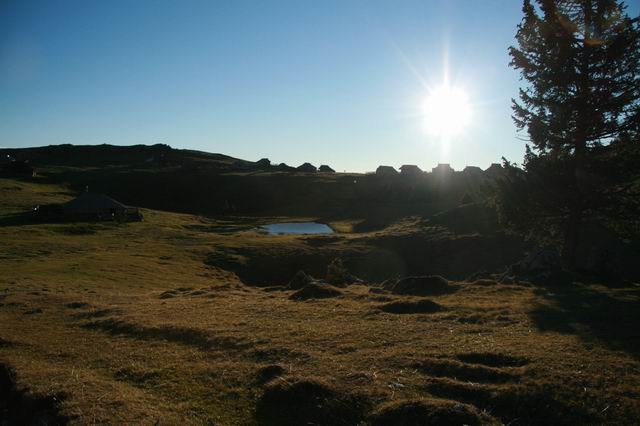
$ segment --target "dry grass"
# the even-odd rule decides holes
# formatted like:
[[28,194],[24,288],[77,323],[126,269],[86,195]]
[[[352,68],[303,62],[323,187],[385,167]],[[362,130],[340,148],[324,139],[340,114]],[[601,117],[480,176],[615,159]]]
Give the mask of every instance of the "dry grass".
[[470,424],[635,424],[640,416],[639,287],[609,288],[599,285],[578,285],[568,288],[544,288],[523,284],[454,283],[457,291],[428,297],[439,309],[415,296],[371,293],[368,286],[358,284],[335,290],[338,297],[291,300],[294,290],[245,286],[232,270],[257,263],[256,253],[275,260],[294,252],[320,255],[319,272],[338,254],[363,250],[370,241],[412,228],[344,235],[323,245],[308,237],[269,236],[252,231],[254,219],[217,220],[146,210],[144,222],[125,224],[35,224],[5,219],[42,197],[64,200],[64,189],[0,179],[3,215],[0,233],[0,363],[16,370],[16,388],[29,401],[55,396],[55,413],[73,423],[216,424],[297,424],[310,420],[320,424],[416,424],[415,417],[445,424],[448,419],[462,419]]

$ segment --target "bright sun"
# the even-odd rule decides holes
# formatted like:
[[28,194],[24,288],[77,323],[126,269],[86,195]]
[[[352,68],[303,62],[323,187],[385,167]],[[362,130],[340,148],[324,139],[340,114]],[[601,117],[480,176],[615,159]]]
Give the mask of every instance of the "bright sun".
[[424,106],[424,113],[427,129],[431,134],[445,138],[449,138],[462,132],[469,123],[471,116],[471,110],[467,94],[461,89],[446,84],[433,90],[429,93]]

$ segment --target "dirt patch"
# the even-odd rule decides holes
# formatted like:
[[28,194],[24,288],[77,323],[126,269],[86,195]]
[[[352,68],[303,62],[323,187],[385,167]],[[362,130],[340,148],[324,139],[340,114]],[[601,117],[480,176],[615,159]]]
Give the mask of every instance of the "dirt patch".
[[414,276],[401,279],[394,283],[394,282],[387,284],[387,289],[396,294],[422,296],[432,296],[452,293],[456,291],[457,287],[450,284],[448,280],[438,275],[431,275],[427,276]]
[[380,306],[380,310],[388,313],[401,314],[409,314],[432,313],[440,311],[444,308],[441,305],[428,299],[422,299],[417,301],[397,301],[385,304]]
[[308,285],[292,294],[289,298],[292,300],[300,301],[304,300],[330,298],[337,297],[344,294],[338,289],[332,286],[324,284],[317,284],[313,283]]
[[258,402],[256,413],[258,423],[262,425],[294,426],[307,425],[343,426],[360,424],[367,405],[366,400],[345,393],[334,388],[322,380],[313,378],[278,378],[268,383],[265,387],[264,393]]
[[379,408],[370,419],[371,426],[458,426],[462,425],[477,426],[499,423],[487,415],[479,412],[476,408],[470,405],[450,400],[432,399],[416,399],[388,403]]
[[61,394],[46,396],[34,394],[25,389],[19,388],[16,382],[16,374],[14,370],[6,364],[0,363],[0,420],[2,425],[63,425],[68,423],[70,419],[59,412],[59,402],[64,399],[65,395]]

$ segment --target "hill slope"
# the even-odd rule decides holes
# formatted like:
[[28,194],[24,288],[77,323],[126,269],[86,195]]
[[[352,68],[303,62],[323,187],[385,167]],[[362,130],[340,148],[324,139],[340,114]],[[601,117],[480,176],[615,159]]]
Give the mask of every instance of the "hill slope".
[[62,145],[37,148],[0,150],[2,156],[9,154],[18,159],[29,160],[36,168],[39,182],[68,185],[71,190],[79,192],[89,187],[91,191],[104,193],[129,205],[186,213],[207,214],[233,214],[307,216],[323,216],[331,218],[368,218],[371,223],[377,221],[385,225],[396,219],[416,214],[425,215],[436,213],[459,205],[463,201],[481,201],[491,193],[491,187],[486,180],[462,173],[457,173],[444,179],[427,173],[416,176],[386,176],[334,173],[308,173],[285,171],[278,167],[262,165],[218,154],[173,149],[165,145],[120,147],[107,145],[93,146]]
[[[315,278],[323,278],[330,256],[344,256],[349,267],[358,268],[357,257],[380,250],[369,264],[385,271],[392,267],[379,259],[410,259],[413,270],[462,266],[469,259],[437,257],[446,248],[474,247],[473,233],[455,234],[445,226],[453,217],[438,217],[439,225],[422,219],[406,219],[378,230],[322,236],[271,236],[254,230],[260,218],[210,218],[145,209],[145,221],[133,223],[38,223],[12,221],[14,214],[38,199],[63,201],[70,196],[64,186],[0,178],[0,351],[0,417],[18,425],[32,422],[195,424],[251,425],[348,424],[379,425],[445,419],[468,424],[633,424],[639,416],[640,355],[637,343],[639,288],[613,288],[591,285],[537,287],[528,283],[499,283],[492,279],[468,282],[438,279],[445,287],[427,297],[395,293],[371,279],[320,291],[315,284],[302,292],[279,286],[288,272],[282,259],[294,259],[290,266],[306,267],[304,255],[316,260]],[[261,273],[266,287],[249,285]],[[474,256],[492,251],[478,244]]]

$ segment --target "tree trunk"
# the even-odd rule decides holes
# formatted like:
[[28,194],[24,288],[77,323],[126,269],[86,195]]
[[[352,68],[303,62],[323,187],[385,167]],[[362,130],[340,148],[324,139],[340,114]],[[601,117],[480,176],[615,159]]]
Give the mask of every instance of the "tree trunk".
[[581,204],[578,199],[578,203],[571,207],[565,230],[562,258],[565,269],[572,271],[575,271],[577,266],[577,252],[580,241],[581,227],[583,216],[583,210]]
[[585,157],[587,149],[587,142],[589,131],[589,114],[590,110],[589,99],[591,92],[590,88],[589,41],[591,37],[592,9],[592,0],[584,0],[582,4],[584,15],[584,31],[581,49],[580,69],[578,77],[578,90],[579,102],[576,135],[574,142],[574,153],[573,174],[575,198],[571,203],[565,231],[562,257],[565,268],[575,271],[577,264],[577,252],[580,241],[581,227],[583,221],[584,211],[583,193],[584,186],[582,181],[585,169]]

